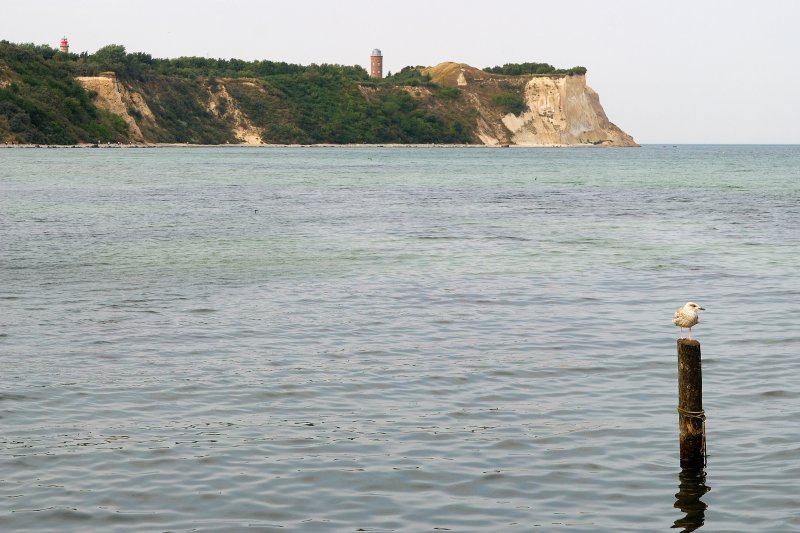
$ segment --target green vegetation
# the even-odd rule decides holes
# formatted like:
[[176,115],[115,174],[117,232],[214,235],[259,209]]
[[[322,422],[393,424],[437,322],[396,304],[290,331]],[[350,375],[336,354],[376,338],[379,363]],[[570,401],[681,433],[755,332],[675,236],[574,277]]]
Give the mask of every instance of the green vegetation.
[[0,41],[0,142],[15,142],[38,144],[71,144],[79,142],[114,141],[124,141],[128,135],[127,125],[120,117],[97,109],[92,103],[90,96],[73,78],[69,63],[53,49],[31,45],[13,45],[5,41]]
[[525,62],[527,63],[508,63],[501,66],[489,67],[483,69],[484,71],[497,74],[510,75],[532,75],[536,74],[543,75],[585,75],[587,71],[586,67],[578,66],[567,69],[557,69],[552,65],[545,63]]
[[520,114],[527,110],[527,105],[521,93],[519,92],[515,93],[509,92],[498,94],[492,97],[491,102],[505,113]]
[[386,84],[408,86],[416,87],[421,86],[432,88],[439,87],[432,82],[430,76],[421,72],[424,67],[420,66],[413,67],[408,65],[402,69],[398,73],[390,74],[381,80],[371,80],[375,84]]
[[458,88],[450,87],[443,87],[438,91],[437,96],[442,99],[451,100],[455,100],[459,98],[461,94],[460,90]]
[[[146,139],[151,141],[212,144],[237,142],[228,98],[217,97],[215,110],[209,105],[214,95],[226,91],[235,104],[263,134],[262,141],[273,143],[469,143],[473,133],[463,120],[425,104],[426,99],[456,100],[460,91],[435,85],[418,67],[407,67],[383,80],[371,80],[362,66],[315,64],[306,66],[270,61],[249,61],[187,57],[160,60],[144,53],[128,53],[124,46],[114,44],[103,47],[93,54],[63,54],[48,46],[18,45],[2,41],[0,45],[0,142],[71,144],[81,142],[127,141],[130,137],[126,124],[119,116],[99,110],[92,102],[93,96],[73,79],[77,76],[95,76],[111,71],[124,86],[143,97],[154,118],[144,121],[140,110],[127,103],[127,111],[138,123]],[[407,87],[423,88],[428,92],[411,95]]]
[[152,141],[165,143],[220,144],[237,142],[235,137],[224,120],[209,111],[206,104],[208,93],[204,85],[189,78],[154,75],[150,75],[145,82],[132,81],[130,86],[144,96],[149,108],[152,112],[159,127],[143,131]]
[[[464,125],[456,122],[449,122],[422,107],[418,101],[401,88],[387,83],[375,84],[374,94],[363,94],[358,84],[348,80],[345,73],[308,71],[301,75],[282,75],[265,78],[265,88],[285,103],[284,122],[273,120],[274,127],[265,136],[266,142],[287,143],[465,143],[470,141],[469,133]],[[256,112],[246,102],[239,101],[246,113]],[[366,91],[370,91],[370,84],[364,84]]]

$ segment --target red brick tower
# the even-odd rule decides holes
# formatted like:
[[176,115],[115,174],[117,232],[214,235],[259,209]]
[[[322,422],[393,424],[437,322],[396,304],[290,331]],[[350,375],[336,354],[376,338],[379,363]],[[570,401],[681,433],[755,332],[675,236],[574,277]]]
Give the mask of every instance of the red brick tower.
[[69,45],[68,41],[66,37],[62,37],[61,41],[60,42],[59,51],[65,54],[69,52]]
[[376,48],[375,50],[374,48],[370,57],[370,78],[382,78],[383,74],[382,67],[382,55],[381,50]]

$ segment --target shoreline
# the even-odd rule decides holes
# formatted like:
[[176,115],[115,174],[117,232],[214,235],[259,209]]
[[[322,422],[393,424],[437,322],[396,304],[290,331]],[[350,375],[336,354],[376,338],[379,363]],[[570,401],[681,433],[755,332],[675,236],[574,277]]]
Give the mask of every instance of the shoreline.
[[107,144],[82,143],[69,145],[41,144],[0,144],[0,149],[60,149],[81,148],[104,149],[142,149],[177,148],[313,148],[486,148],[490,149],[507,148],[628,148],[640,146],[616,146],[610,145],[572,144],[500,145],[466,144],[410,144],[392,143],[370,144],[337,144],[329,143],[307,144],[204,144],[178,143],[137,143],[123,144],[119,143]]

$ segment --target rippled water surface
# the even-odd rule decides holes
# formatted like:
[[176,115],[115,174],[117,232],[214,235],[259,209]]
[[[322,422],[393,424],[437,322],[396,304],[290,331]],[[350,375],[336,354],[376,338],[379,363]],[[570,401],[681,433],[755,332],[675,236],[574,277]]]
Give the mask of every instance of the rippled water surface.
[[[4,531],[667,531],[674,525],[718,531],[799,531],[800,522],[800,147],[650,147],[627,150],[299,148],[0,150],[0,529]],[[702,342],[709,458],[704,483],[679,476],[674,308],[691,299],[707,308],[693,334]]]

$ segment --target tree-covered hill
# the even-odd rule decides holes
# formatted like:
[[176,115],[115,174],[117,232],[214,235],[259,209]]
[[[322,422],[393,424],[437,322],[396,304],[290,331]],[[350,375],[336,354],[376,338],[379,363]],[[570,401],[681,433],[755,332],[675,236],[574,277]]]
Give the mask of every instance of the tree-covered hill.
[[[0,142],[67,144],[85,142],[128,141],[134,139],[128,124],[117,115],[104,111],[93,102],[97,95],[84,89],[76,78],[111,74],[129,91],[141,96],[152,119],[141,124],[143,139],[150,142],[209,143],[237,142],[235,113],[226,108],[232,106],[261,132],[261,141],[271,143],[467,143],[474,140],[469,126],[457,117],[436,111],[425,100],[436,101],[444,89],[428,82],[412,68],[381,80],[371,80],[362,66],[289,64],[285,62],[228,60],[193,57],[160,60],[144,53],[128,53],[122,45],[109,45],[92,54],[64,54],[47,46],[17,45],[4,41],[0,42]],[[426,84],[427,98],[415,98],[406,88]],[[221,87],[225,92],[222,109],[210,103]],[[127,113],[136,121],[142,110],[128,104]]]
[[123,140],[127,138],[127,125],[117,116],[98,109],[92,103],[91,96],[73,78],[73,66],[69,58],[59,55],[55,50],[45,47],[13,45],[5,41],[0,41],[0,142],[68,144],[93,140]]

